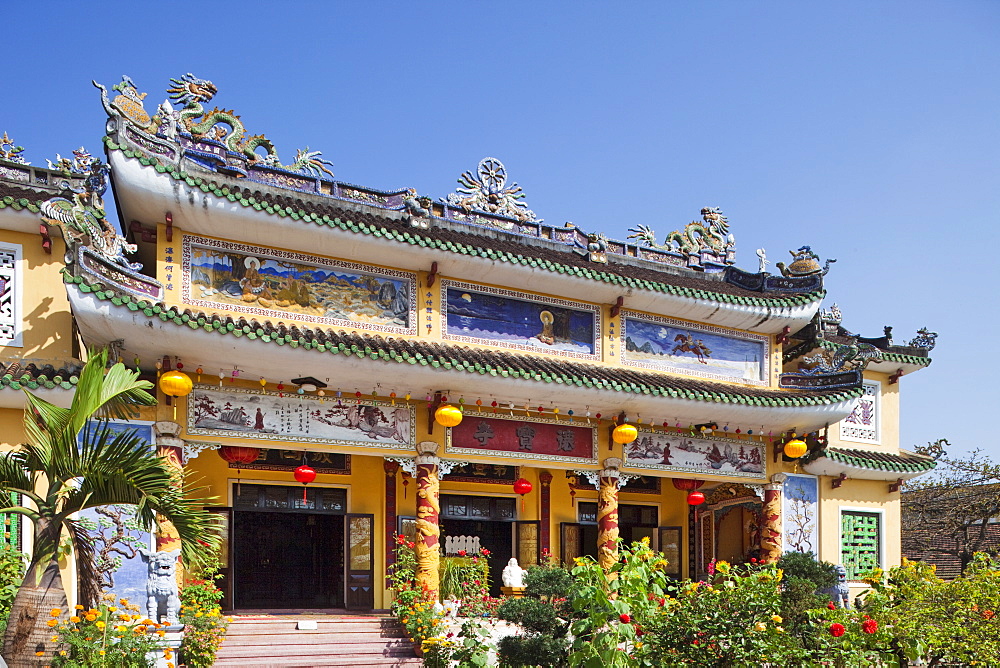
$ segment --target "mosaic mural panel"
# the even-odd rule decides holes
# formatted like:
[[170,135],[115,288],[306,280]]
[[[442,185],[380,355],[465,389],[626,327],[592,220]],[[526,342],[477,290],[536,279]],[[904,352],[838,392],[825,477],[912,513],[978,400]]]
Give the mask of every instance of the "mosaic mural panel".
[[637,439],[625,448],[625,466],[629,467],[688,473],[706,473],[753,478],[763,478],[765,473],[764,445],[758,442],[721,437],[695,438],[682,434],[644,430],[640,429]]
[[768,337],[750,333],[739,333],[722,328],[624,311],[621,330],[621,363],[631,366],[678,373],[716,380],[741,382],[763,386],[768,385],[770,373]]
[[841,511],[841,563],[845,566],[849,580],[858,581],[867,573],[881,566],[881,514],[877,512],[851,511]]
[[880,444],[880,400],[881,384],[877,381],[863,381],[863,395],[859,397],[851,414],[840,422],[840,436],[842,440],[856,441],[876,444]]
[[410,450],[415,444],[415,407],[401,404],[392,405],[390,401],[368,400],[362,402],[330,400],[312,396],[241,389],[220,389],[214,386],[197,385],[188,397],[187,434],[204,435],[273,441],[314,442]]
[[784,552],[819,553],[818,519],[819,515],[818,498],[818,478],[814,476],[789,474],[782,488],[784,547]]
[[[155,546],[151,532],[141,528],[135,515],[135,506],[121,505],[109,505],[85,510],[79,514],[80,523],[86,527],[95,541],[98,566],[102,578],[101,587],[103,591],[114,594],[115,598],[128,598],[133,604],[144,605],[147,569],[138,552],[139,547],[150,549]],[[114,434],[132,430],[152,448],[155,441],[152,424],[147,422],[130,422],[108,421],[107,425]],[[91,429],[99,424],[95,421],[90,421]]]
[[589,305],[565,300],[446,280],[442,282],[442,329],[444,339],[538,352],[597,361],[600,357],[600,308],[596,305]]
[[301,254],[185,235],[183,246],[183,298],[185,303],[208,308],[221,308],[271,318],[288,318],[327,325],[353,327],[385,332],[416,334],[415,274]]
[[597,428],[568,421],[515,415],[507,416],[482,417],[475,414],[468,414],[459,426],[448,429],[446,440],[446,452],[553,461],[570,461],[580,463],[597,463]]

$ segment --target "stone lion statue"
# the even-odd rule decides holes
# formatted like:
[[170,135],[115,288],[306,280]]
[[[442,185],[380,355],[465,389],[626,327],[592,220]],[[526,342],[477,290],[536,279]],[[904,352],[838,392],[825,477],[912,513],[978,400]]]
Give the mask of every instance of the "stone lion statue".
[[[169,625],[177,625],[180,602],[176,577],[176,566],[180,550],[151,552],[141,547],[139,552],[148,569],[146,587],[147,600],[146,605],[148,618]],[[163,609],[163,615],[159,612]]]

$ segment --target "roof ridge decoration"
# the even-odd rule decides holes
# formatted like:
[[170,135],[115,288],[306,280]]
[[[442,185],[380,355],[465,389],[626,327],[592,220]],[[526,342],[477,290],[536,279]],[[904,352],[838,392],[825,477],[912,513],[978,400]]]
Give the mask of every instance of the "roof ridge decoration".
[[461,187],[440,201],[461,207],[467,214],[476,211],[515,219],[522,222],[542,222],[523,200],[525,196],[522,188],[516,183],[507,184],[507,169],[501,161],[492,157],[485,157],[479,163],[475,174],[470,170],[461,174],[457,180]]
[[928,327],[922,327],[917,331],[917,335],[907,344],[909,347],[922,348],[928,352],[934,348],[936,344],[936,340],[938,333],[929,331]]
[[1,139],[0,137],[0,160],[3,160],[24,165],[31,165],[23,158],[24,147],[15,144],[5,130]]
[[[122,81],[111,88],[120,94],[109,100],[107,89],[95,80],[91,83],[101,91],[103,105],[109,117],[126,119],[146,133],[174,140],[180,135],[188,135],[195,140],[208,139],[222,144],[228,151],[241,157],[250,164],[260,164],[271,168],[318,177],[322,172],[332,177],[331,162],[320,157],[323,153],[307,148],[297,150],[295,161],[288,165],[283,165],[272,142],[262,134],[248,136],[240,116],[233,111],[216,107],[207,111],[203,104],[213,99],[218,89],[212,82],[187,73],[180,78],[171,78],[172,87],[167,89],[169,97],[159,106],[155,115],[150,117],[144,108],[143,101],[148,93],[139,93],[130,77],[123,75]],[[237,168],[234,171],[246,177],[246,171]],[[172,105],[184,105],[176,111]],[[257,149],[265,150],[262,156]]]
[[55,163],[51,160],[46,160],[48,168],[56,171],[60,171],[68,175],[86,175],[90,173],[95,163],[99,161],[95,158],[82,146],[77,149],[72,151],[73,159],[63,157],[57,153]]
[[642,245],[666,251],[699,256],[703,253],[708,253],[728,265],[735,264],[735,237],[729,230],[728,220],[722,213],[720,207],[702,207],[701,212],[702,220],[689,223],[682,231],[675,230],[667,235],[663,244],[657,244],[655,232],[648,225],[639,225],[628,230],[631,234],[626,238],[639,240]]
[[[129,262],[124,254],[136,252],[138,246],[129,243],[118,233],[107,219],[104,207],[103,196],[107,188],[108,166],[99,160],[92,159],[87,165],[88,173],[82,187],[75,188],[66,183],[73,193],[72,200],[61,197],[51,198],[40,205],[40,216],[45,224],[54,225],[62,230],[68,246],[84,246],[90,248],[103,258],[134,272],[141,269],[141,264]],[[68,247],[65,260],[68,265],[74,262],[73,250]]]
[[831,264],[837,261],[834,259],[827,259],[825,265],[821,267],[819,261],[819,256],[811,250],[810,246],[806,245],[795,251],[788,251],[794,260],[787,266],[781,262],[776,263],[775,265],[785,277],[801,277],[819,274],[819,275],[824,276],[829,272]]

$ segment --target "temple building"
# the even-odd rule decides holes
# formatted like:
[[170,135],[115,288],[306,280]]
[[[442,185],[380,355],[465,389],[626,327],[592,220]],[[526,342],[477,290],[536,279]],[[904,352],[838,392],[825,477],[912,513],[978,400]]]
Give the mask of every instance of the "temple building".
[[[4,290],[21,289],[13,330],[25,335],[2,348],[4,368],[33,355],[51,360],[31,373],[57,388],[72,382],[73,336],[40,343],[29,335],[48,317],[75,331],[85,346],[106,346],[152,379],[179,368],[194,381],[186,396],[161,396],[156,412],[141,415],[162,451],[211,488],[227,531],[223,560],[228,610],[381,609],[391,603],[384,584],[397,532],[415,541],[422,580],[436,588],[439,555],[486,548],[494,574],[513,556],[525,567],[549,554],[566,563],[583,554],[614,561],[618,542],[645,539],[666,553],[676,576],[699,578],[714,560],[777,559],[784,550],[810,551],[847,568],[849,578],[900,562],[900,483],[933,467],[932,460],[899,448],[899,391],[905,376],[928,365],[936,334],[923,330],[907,343],[855,335],[843,327],[837,305],[824,308],[823,279],[831,264],[803,245],[773,274],[762,250],[749,270],[737,268],[735,237],[719,208],[705,207],[695,221],[661,237],[643,224],[622,232],[626,242],[539,219],[501,161],[488,157],[460,176],[458,190],[442,198],[344,183],[318,151],[299,150],[287,164],[264,134],[252,134],[238,115],[215,106],[216,85],[188,74],[171,82],[168,99],[155,110],[143,108],[145,95],[129,77],[100,93],[106,113],[106,166],[96,162],[62,191],[15,179],[22,167],[2,161],[5,210],[0,211],[0,253],[16,250],[16,266],[37,263],[66,290],[29,286],[15,270]],[[99,203],[106,173],[125,237],[110,232]],[[17,404],[10,374],[3,376],[2,406]]]

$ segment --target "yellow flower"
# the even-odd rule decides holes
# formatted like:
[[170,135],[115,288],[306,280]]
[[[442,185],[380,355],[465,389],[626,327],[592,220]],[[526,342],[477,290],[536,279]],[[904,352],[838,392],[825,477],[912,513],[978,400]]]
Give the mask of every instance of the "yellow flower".
[[127,630],[125,626],[121,625],[120,625],[115,628],[115,630],[119,633],[123,633]]
[[755,625],[755,630],[759,632],[761,632],[765,631],[767,627],[765,623],[761,622]]
[[59,639],[58,636],[52,636],[50,640],[52,641],[50,642],[58,642]]
[[772,621],[778,624],[780,624],[783,622],[783,618],[779,615],[776,614],[771,617]]
[[125,606],[129,604],[128,600],[124,598],[120,598],[122,599],[119,599],[119,603],[123,606]]
[[60,608],[53,608],[50,612],[51,617],[56,617],[61,616],[62,612]]
[[776,631],[779,633],[784,633],[784,631],[783,627],[778,626],[777,628],[776,626]]
[[108,609],[111,612],[115,612],[117,609],[117,607],[111,606],[109,606]]
[[69,618],[69,620],[73,623],[79,623],[82,619],[78,616],[74,615]]
[[104,650],[99,650],[99,654],[103,656],[104,655],[106,654],[106,651]]
[[50,627],[54,627],[56,626],[58,622],[54,619],[50,619],[49,621],[48,619],[47,625]]
[[43,656],[44,654],[44,652],[42,651],[38,651],[34,654],[37,656]]
[[105,628],[106,624],[104,621],[97,621],[95,625],[98,629],[102,629]]
[[66,656],[67,654],[66,650],[62,650],[58,653],[62,656]]

